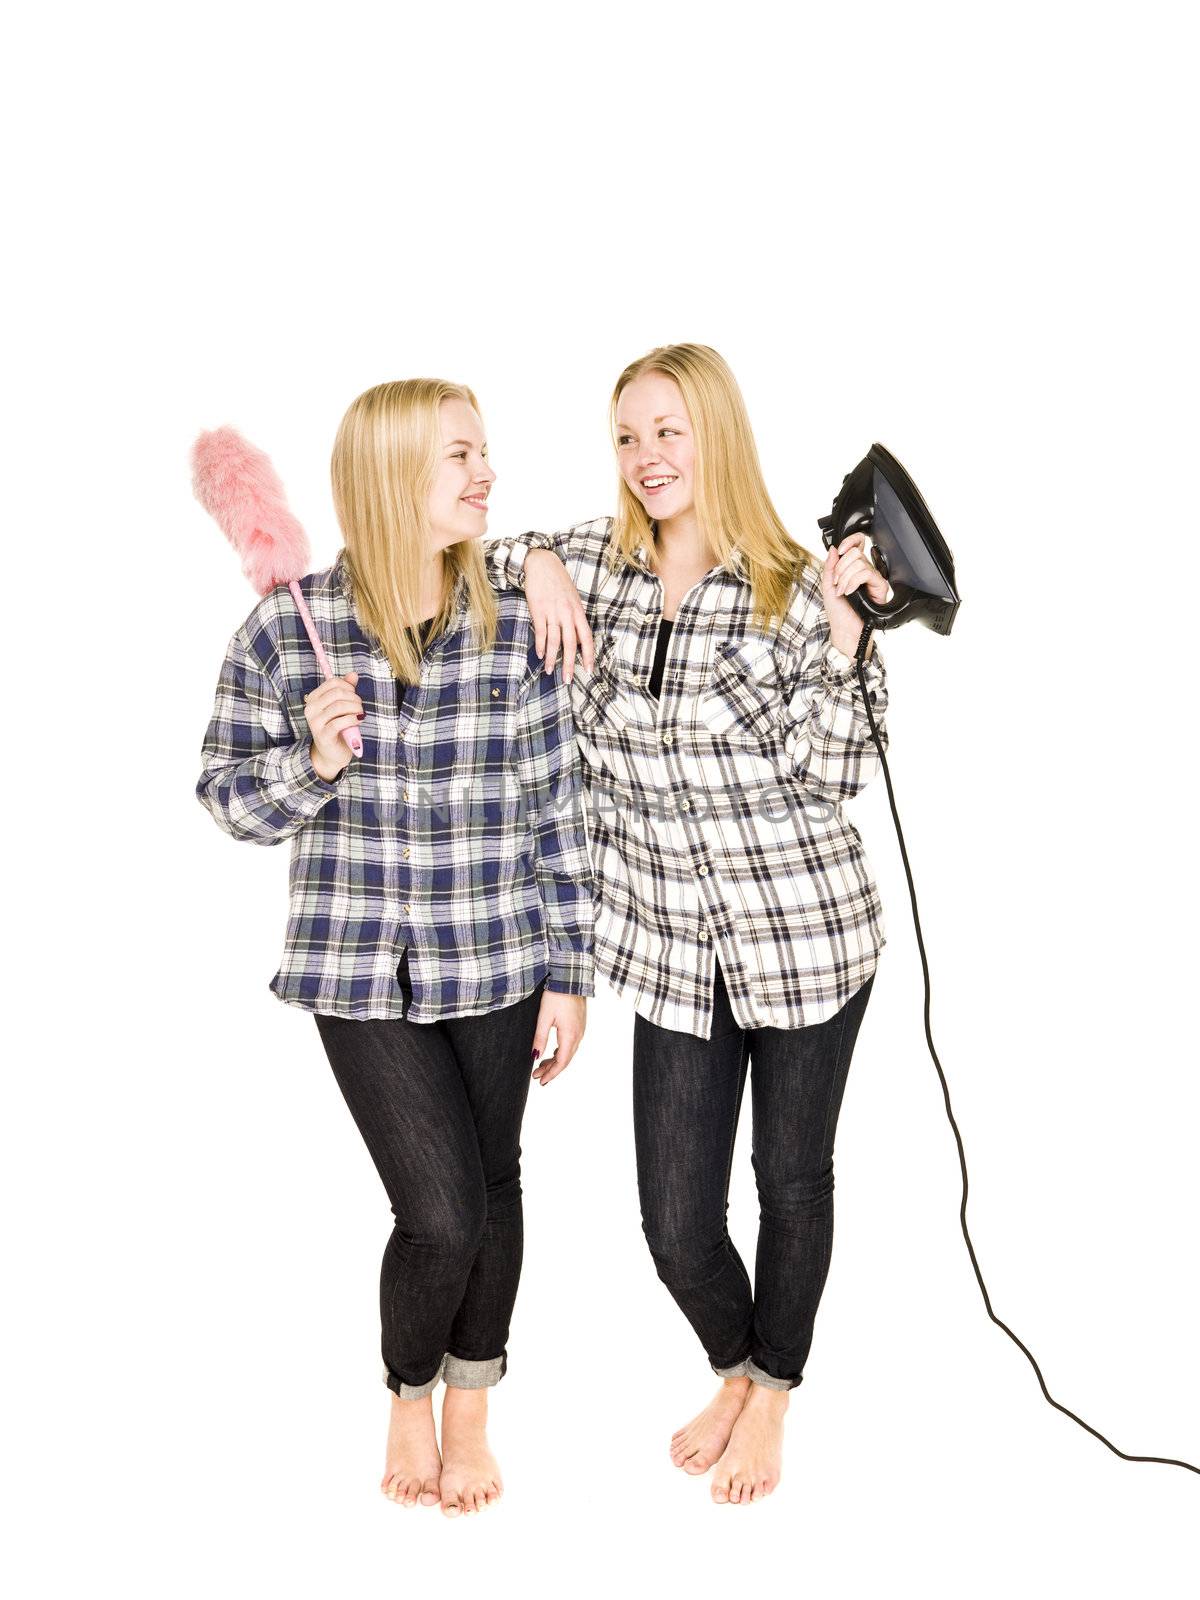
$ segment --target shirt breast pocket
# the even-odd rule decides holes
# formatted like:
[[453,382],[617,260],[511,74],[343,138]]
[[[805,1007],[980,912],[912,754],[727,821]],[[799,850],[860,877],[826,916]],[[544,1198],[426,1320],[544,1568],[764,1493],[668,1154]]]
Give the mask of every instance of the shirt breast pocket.
[[[466,679],[457,687],[453,723],[454,744],[453,765],[461,775],[470,776],[501,772],[516,759],[520,713],[523,700],[522,679],[500,666]],[[437,718],[431,709],[430,726],[439,741],[444,738],[444,729],[437,729]]]
[[628,689],[622,685],[617,671],[613,635],[605,634],[596,645],[593,668],[590,673],[580,667],[578,657],[570,686],[570,699],[576,727],[581,731],[590,734],[602,726],[608,731],[615,731],[626,723],[629,717]]
[[713,668],[699,701],[698,712],[702,727],[714,736],[740,746],[761,747],[772,740],[779,727],[782,708],[782,696],[773,652],[765,641],[723,639],[717,643]]

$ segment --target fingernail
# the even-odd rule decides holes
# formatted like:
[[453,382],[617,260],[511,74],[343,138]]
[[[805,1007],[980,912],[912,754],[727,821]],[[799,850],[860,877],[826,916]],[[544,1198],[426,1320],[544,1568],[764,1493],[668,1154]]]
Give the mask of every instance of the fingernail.
[[357,720],[365,720],[365,713],[357,713]]
[[532,1050],[532,1057],[533,1063],[537,1061],[539,1052],[536,1046]]

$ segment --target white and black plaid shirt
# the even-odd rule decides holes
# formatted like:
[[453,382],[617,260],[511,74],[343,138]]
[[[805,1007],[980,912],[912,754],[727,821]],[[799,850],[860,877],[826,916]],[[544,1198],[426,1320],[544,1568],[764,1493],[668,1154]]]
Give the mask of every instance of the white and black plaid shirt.
[[[751,593],[741,555],[708,573],[681,599],[669,644],[660,701],[648,691],[664,597],[643,545],[634,564],[610,572],[605,561],[613,520],[605,517],[561,532],[485,542],[489,578],[497,588],[524,587],[524,558],[529,548],[551,548],[561,557],[581,596],[597,648],[591,674],[577,662],[570,692],[585,780],[592,864],[597,886],[596,968],[652,1022],[706,1039],[711,1036],[715,960],[719,960],[735,1017],[742,1028],[809,1026],[833,1015],[869,977],[886,942],[880,898],[857,829],[843,817],[842,802],[860,791],[879,766],[852,659],[831,644],[818,570],[795,587],[787,616],[773,635],[751,627]],[[874,717],[885,748],[886,677],[877,641],[864,669]]]

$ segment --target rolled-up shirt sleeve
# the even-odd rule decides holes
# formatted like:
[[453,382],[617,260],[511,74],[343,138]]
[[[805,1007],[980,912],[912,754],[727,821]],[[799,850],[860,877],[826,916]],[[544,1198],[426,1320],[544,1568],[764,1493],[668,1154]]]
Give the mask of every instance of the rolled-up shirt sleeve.
[[517,537],[503,538],[486,541],[482,545],[488,579],[492,587],[500,591],[511,589],[524,590],[525,574],[524,570],[525,558],[531,549],[551,550],[566,562],[568,554],[568,532],[555,535],[530,531]]

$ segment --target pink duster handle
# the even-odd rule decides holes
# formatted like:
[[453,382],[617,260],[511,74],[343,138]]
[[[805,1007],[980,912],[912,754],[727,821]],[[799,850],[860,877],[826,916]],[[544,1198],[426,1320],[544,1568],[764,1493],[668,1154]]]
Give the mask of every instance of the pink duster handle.
[[[289,587],[311,643],[319,665],[326,681],[336,676],[318,634],[298,581],[291,580]],[[357,728],[349,727],[340,732],[355,757],[362,757],[363,749],[361,736]]]

